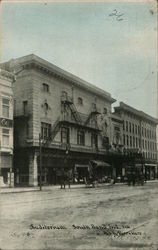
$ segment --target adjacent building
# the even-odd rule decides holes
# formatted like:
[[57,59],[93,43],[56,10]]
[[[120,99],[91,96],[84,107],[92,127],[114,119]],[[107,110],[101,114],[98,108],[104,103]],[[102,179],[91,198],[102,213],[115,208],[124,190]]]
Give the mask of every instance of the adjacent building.
[[136,165],[143,164],[145,174],[147,179],[153,179],[157,178],[157,147],[156,130],[158,122],[158,120],[141,111],[137,110],[122,102],[121,102],[119,107],[115,107],[115,114],[120,116],[122,118],[123,122],[123,140],[124,150],[123,148],[124,155],[129,155],[133,154],[141,156],[142,157],[135,157],[135,163]]
[[12,165],[13,159],[13,93],[12,84],[14,80],[14,75],[2,69],[0,69],[0,186],[13,186],[14,184],[14,174],[12,173],[13,167],[13,163]]
[[43,182],[47,184],[54,184],[58,182],[58,175],[60,175],[60,169],[64,166],[68,166],[73,169],[77,166],[83,166],[88,165],[90,160],[101,163],[102,162],[110,161],[108,153],[109,146],[112,142],[114,136],[111,130],[111,104],[115,102],[110,94],[73,75],[34,55],[30,55],[20,58],[11,60],[3,65],[4,68],[15,73],[16,77],[13,88],[15,101],[14,114],[14,118],[15,128],[14,132],[15,140],[15,154],[14,161],[16,180],[16,184],[38,185],[40,159],[39,154],[39,147],[41,141],[42,149],[42,174]]

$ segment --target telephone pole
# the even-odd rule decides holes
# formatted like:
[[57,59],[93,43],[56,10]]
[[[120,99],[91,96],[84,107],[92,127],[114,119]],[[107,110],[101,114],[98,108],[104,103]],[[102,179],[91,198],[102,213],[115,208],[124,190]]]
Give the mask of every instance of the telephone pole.
[[39,179],[39,183],[40,191],[42,191],[42,145],[41,138],[41,134],[39,134],[39,173],[40,171],[39,175],[40,173]]

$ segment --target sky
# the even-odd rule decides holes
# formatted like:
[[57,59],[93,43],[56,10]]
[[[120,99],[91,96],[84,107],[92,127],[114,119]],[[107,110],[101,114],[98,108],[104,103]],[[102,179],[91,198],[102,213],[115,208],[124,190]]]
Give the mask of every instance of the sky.
[[0,53],[2,62],[29,54],[35,54],[69,72],[85,80],[110,93],[117,101],[113,106],[117,106],[121,100],[122,101],[135,108],[143,111],[155,117],[157,116],[157,16],[156,7],[151,3],[104,3],[49,3],[45,2],[41,3],[8,3],[2,2],[1,7],[1,28]]

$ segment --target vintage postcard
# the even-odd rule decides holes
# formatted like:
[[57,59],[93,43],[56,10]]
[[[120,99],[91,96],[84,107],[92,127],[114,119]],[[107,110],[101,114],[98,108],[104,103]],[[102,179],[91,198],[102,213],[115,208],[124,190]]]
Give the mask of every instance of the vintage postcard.
[[75,250],[110,250],[135,249],[158,250],[158,140],[157,127],[158,123],[157,78],[157,1],[86,0],[62,1],[1,0],[0,5],[0,250]]

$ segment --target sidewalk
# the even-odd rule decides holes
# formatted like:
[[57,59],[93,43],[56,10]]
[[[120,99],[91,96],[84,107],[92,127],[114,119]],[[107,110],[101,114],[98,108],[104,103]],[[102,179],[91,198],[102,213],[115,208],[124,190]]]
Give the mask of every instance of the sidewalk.
[[[8,187],[1,187],[0,190],[0,194],[13,193],[29,192],[36,192],[40,191],[40,187],[38,186],[36,187],[10,187],[12,188]],[[42,191],[43,191],[58,190],[56,189],[60,190],[60,185],[52,185],[48,186],[42,186]],[[71,189],[76,188],[85,188],[85,184],[72,184],[71,187]],[[68,189],[68,187],[66,184],[66,189]]]
[[[9,188],[11,187],[6,187],[0,188],[0,194],[14,193],[31,192],[36,192],[40,191],[39,185],[38,187],[15,187]],[[59,190],[60,190],[60,185],[53,185],[49,186],[42,186],[42,191]],[[71,189],[82,188],[86,188],[85,184],[72,184],[71,187]],[[101,183],[103,184],[98,184],[98,187],[106,187],[111,186],[114,184],[106,183]],[[151,180],[147,181],[147,183],[156,182],[158,182],[158,180]],[[126,183],[116,183],[113,185],[126,185]],[[68,189],[68,187],[66,184],[66,189]]]
[[[38,187],[10,187],[12,188],[8,187],[1,187],[0,190],[0,194],[13,193],[30,192],[36,191],[36,192],[40,191],[39,185]],[[42,191],[57,190],[57,189],[59,190],[60,189],[60,185],[52,185],[48,186],[42,186]],[[82,188],[86,188],[85,184],[71,184],[70,190],[71,189]],[[109,183],[105,183],[103,184],[99,184],[98,187],[104,186],[108,186],[113,185]],[[117,183],[114,185],[123,185],[123,183]],[[68,187],[66,184],[66,189],[68,189]]]

